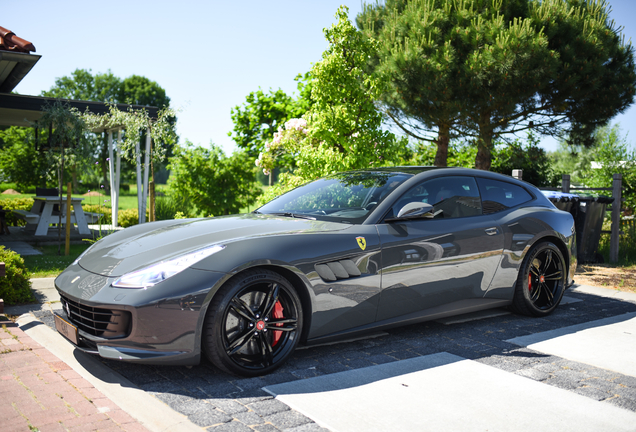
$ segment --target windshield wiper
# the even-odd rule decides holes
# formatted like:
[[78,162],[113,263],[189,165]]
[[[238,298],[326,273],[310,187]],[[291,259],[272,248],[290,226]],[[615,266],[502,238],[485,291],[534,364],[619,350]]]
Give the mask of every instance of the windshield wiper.
[[308,215],[295,213],[289,212],[282,212],[280,213],[266,213],[272,215],[289,217],[296,218],[312,220],[316,220],[316,218]]

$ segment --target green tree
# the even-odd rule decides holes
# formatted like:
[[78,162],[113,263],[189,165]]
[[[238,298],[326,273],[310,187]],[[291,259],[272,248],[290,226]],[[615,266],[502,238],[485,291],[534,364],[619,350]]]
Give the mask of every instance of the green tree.
[[46,183],[46,178],[53,178],[51,167],[46,163],[46,159],[42,157],[36,149],[34,132],[31,128],[17,127],[11,127],[5,130],[0,130],[0,172],[6,180],[17,183],[19,189],[25,189],[31,186],[39,186]]
[[613,174],[622,174],[623,196],[625,200],[624,207],[628,208],[633,213],[636,208],[636,152],[632,150],[625,137],[621,136],[620,125],[600,127],[594,132],[594,144],[591,150],[591,158],[597,164],[598,168],[590,168],[584,175],[583,180],[588,187],[611,187],[613,180]]
[[261,192],[255,183],[255,168],[245,169],[253,165],[252,159],[244,152],[236,152],[228,158],[220,148],[212,144],[209,150],[202,147],[196,147],[187,141],[185,146],[176,147],[175,154],[171,159],[170,164],[171,174],[169,180],[170,188],[179,196],[189,201],[197,208],[198,212],[206,216],[234,214],[254,203]]
[[502,174],[511,175],[514,169],[523,169],[523,180],[532,184],[538,187],[546,187],[557,186],[561,177],[553,171],[550,158],[544,149],[540,147],[536,136],[529,132],[525,143],[518,139],[510,143],[496,147],[493,153],[493,160],[491,170]]
[[[490,170],[493,148],[499,136],[534,129],[543,134],[561,134],[572,131],[574,136],[582,137],[596,126],[605,122],[632,103],[636,81],[632,46],[623,43],[619,31],[609,19],[606,1],[562,0],[461,0],[450,2],[443,0],[387,0],[385,4],[366,5],[357,24],[380,42],[377,56],[370,64],[377,74],[388,78],[390,84],[381,97],[389,114],[401,128],[414,137],[424,140],[423,132],[436,133],[438,149],[437,165],[444,165],[445,146],[453,135],[474,137],[478,148],[475,167]],[[600,110],[591,109],[600,103]]]
[[[50,90],[42,92],[42,96],[64,99],[74,99],[100,102],[155,106],[161,109],[169,108],[170,99],[166,94],[165,90],[155,82],[143,76],[133,75],[123,80],[113,75],[111,71],[93,74],[90,69],[77,69],[68,76],[57,78],[54,85]],[[85,161],[84,167],[100,170],[99,182],[108,185],[107,176],[107,165],[108,151],[107,136],[105,133],[91,138],[95,151],[90,157],[90,161]],[[122,168],[122,172],[127,172],[129,177],[134,177],[134,167],[126,162]],[[172,149],[172,141],[167,146],[166,152],[170,157]],[[169,121],[173,128],[177,119],[172,115]],[[146,136],[142,133],[139,139],[144,141]],[[91,174],[86,174],[85,177],[92,178]],[[94,160],[101,162],[95,165]]]
[[401,160],[406,153],[406,139],[398,141],[392,133],[382,130],[382,116],[375,107],[375,102],[385,84],[382,80],[369,74],[366,69],[368,58],[375,54],[376,43],[359,32],[348,19],[348,9],[342,5],[336,13],[337,23],[323,30],[330,47],[322,54],[322,60],[314,64],[309,74],[311,81],[311,107],[302,119],[293,119],[287,122],[283,130],[274,134],[274,138],[256,163],[267,171],[272,169],[282,154],[292,155],[295,162],[294,174],[282,174],[279,186],[267,191],[268,198],[305,182],[339,171],[391,164]]
[[90,69],[77,69],[68,76],[56,78],[54,86],[50,90],[41,92],[42,96],[60,99],[66,99],[105,102],[119,102],[119,96],[121,84],[120,78],[114,76],[110,70],[105,73],[92,74]]
[[160,108],[168,108],[170,103],[170,99],[166,94],[165,90],[154,81],[142,76],[133,75],[121,81],[117,95],[117,102],[135,105],[150,106],[154,106]]
[[281,89],[275,91],[271,89],[266,93],[260,89],[247,95],[244,104],[232,108],[231,117],[234,124],[233,131],[227,134],[234,140],[238,147],[248,152],[249,155],[255,158],[264,150],[265,144],[273,139],[275,133],[289,119],[301,117],[307,111],[308,105],[302,98],[302,91],[305,87],[304,83],[298,82],[301,95],[298,99],[288,95]]

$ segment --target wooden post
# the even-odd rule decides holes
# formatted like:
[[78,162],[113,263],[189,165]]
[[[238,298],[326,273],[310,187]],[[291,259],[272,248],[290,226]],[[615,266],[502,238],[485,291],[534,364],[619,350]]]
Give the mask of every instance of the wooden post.
[[562,192],[565,193],[570,193],[570,175],[566,174],[563,174],[562,177]]
[[65,254],[67,257],[70,253],[70,240],[71,218],[71,204],[72,184],[70,181],[67,185],[67,190],[66,213],[66,224],[65,247]]
[[522,180],[523,170],[521,169],[516,169],[512,171],[512,177],[518,179],[518,180]]
[[149,183],[150,200],[149,219],[151,222],[155,221],[155,185],[154,180],[150,180]]
[[618,262],[619,256],[619,244],[621,223],[620,215],[622,207],[622,174],[613,174],[613,186],[612,195],[614,199],[612,206],[612,218],[610,240],[610,263],[614,264]]

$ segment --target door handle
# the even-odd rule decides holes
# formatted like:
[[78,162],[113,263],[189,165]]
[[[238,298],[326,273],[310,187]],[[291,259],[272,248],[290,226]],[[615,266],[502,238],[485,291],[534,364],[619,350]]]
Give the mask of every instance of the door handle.
[[498,234],[498,228],[496,227],[493,227],[485,229],[486,234],[490,235],[490,236]]

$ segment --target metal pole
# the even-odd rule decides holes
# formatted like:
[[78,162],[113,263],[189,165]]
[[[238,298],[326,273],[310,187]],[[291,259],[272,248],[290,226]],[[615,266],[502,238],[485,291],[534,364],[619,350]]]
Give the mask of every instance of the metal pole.
[[141,205],[142,201],[141,176],[141,169],[140,146],[140,138],[137,138],[136,147],[136,163],[137,185],[138,211],[138,219],[139,223],[142,223],[141,215],[142,213],[142,209]]
[[119,192],[120,186],[121,166],[121,157],[122,135],[122,130],[121,127],[118,131],[117,145],[116,160],[116,173],[115,177],[116,181],[114,201],[110,204],[114,207],[114,219],[112,223],[113,228],[118,226],[118,212]]
[[570,191],[570,175],[566,174],[563,174],[562,177],[562,192],[565,193],[569,193]]
[[140,215],[140,223],[146,223],[146,214],[148,194],[149,169],[150,149],[151,137],[150,132],[150,128],[147,128],[146,135],[146,143],[144,161],[144,171],[143,184],[142,207],[142,212]]
[[610,239],[610,263],[617,263],[619,258],[620,223],[621,222],[620,215],[622,207],[622,174],[613,174],[613,186],[612,195],[614,199],[612,206],[612,219]]
[[[111,221],[115,221],[117,217],[116,212],[115,201],[115,197],[117,192],[115,176],[116,176],[114,165],[115,164],[113,150],[113,132],[108,130],[108,134],[109,170],[110,179],[111,207]],[[114,226],[116,225],[112,224]]]

